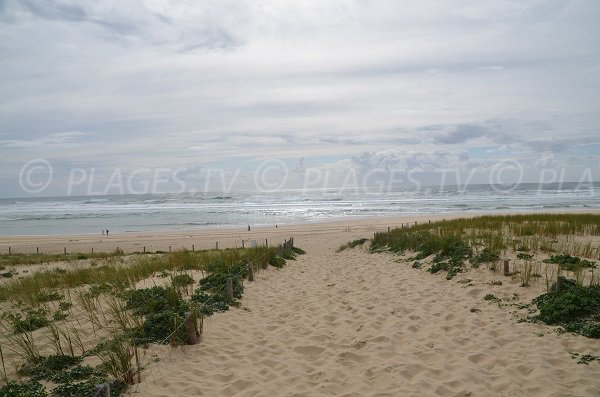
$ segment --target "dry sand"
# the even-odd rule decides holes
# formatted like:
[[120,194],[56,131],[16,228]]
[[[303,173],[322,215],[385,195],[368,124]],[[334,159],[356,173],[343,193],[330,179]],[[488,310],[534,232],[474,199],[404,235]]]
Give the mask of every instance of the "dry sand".
[[[335,252],[341,244],[415,219],[401,218],[280,227],[276,230],[236,231],[228,230],[159,235],[111,236],[108,240],[90,236],[0,239],[3,245],[8,243],[25,249],[41,245],[57,249],[68,242],[74,250],[114,248],[114,243],[127,250],[138,250],[140,243],[163,250],[171,244],[173,248],[195,244],[197,249],[212,247],[217,238],[222,247],[240,245],[242,239],[279,241],[291,235],[307,253],[280,270],[272,269],[259,273],[255,282],[247,282],[241,307],[205,319],[203,340],[200,344],[183,348],[155,347],[151,350],[160,360],[149,365],[143,373],[143,382],[131,388],[137,395],[153,397],[164,396],[533,396],[600,396],[600,362],[578,365],[569,352],[600,355],[600,341],[569,334],[558,335],[552,327],[516,321],[528,312],[515,306],[500,307],[483,299],[487,292],[509,300],[516,292],[519,297],[506,303],[526,303],[545,289],[541,283],[522,289],[517,281],[483,268],[459,275],[449,282],[443,275],[431,275],[424,270],[418,270],[388,254],[369,254],[364,248]],[[488,285],[491,280],[503,280],[502,286]],[[472,278],[471,286],[458,281]]]

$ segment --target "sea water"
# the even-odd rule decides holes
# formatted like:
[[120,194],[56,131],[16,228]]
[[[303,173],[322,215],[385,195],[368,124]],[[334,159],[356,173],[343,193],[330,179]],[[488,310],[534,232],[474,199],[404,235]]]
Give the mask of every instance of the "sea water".
[[357,190],[303,190],[268,192],[242,192],[191,194],[129,195],[0,199],[0,235],[95,234],[107,229],[112,233],[122,233],[167,230],[171,231],[204,228],[217,228],[277,225],[365,217],[385,217],[406,215],[460,213],[494,213],[568,210],[573,209],[600,209],[600,183],[588,184],[565,183],[544,185],[522,184],[505,189],[489,185],[473,185],[462,188],[456,186],[434,187],[423,187],[416,191],[410,189],[385,192]]

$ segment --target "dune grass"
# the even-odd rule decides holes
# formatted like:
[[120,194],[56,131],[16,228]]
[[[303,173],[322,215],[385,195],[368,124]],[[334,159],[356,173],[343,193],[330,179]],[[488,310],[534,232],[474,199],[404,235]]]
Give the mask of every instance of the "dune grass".
[[[559,325],[568,331],[600,339],[600,277],[594,273],[596,262],[588,259],[600,259],[600,246],[594,237],[600,236],[600,215],[578,214],[533,214],[529,215],[487,216],[446,221],[395,229],[375,235],[371,243],[371,252],[387,251],[402,254],[408,252],[415,253],[410,261],[430,259],[431,265],[427,270],[432,273],[446,271],[448,280],[460,272],[466,271],[471,267],[478,267],[482,263],[487,263],[490,270],[496,271],[501,259],[514,254],[517,258],[511,265],[511,276],[520,281],[520,287],[528,287],[536,280],[545,278],[546,292],[532,301],[541,312],[533,320],[552,325]],[[492,301],[499,301],[494,295],[488,293],[484,299]],[[540,255],[547,256],[545,260],[538,259]]]
[[408,228],[397,228],[387,232],[377,233],[372,240],[371,250],[388,250],[394,252],[402,252],[407,250],[433,254],[444,239],[454,238],[458,239],[474,249],[476,254],[485,248],[490,255],[498,255],[508,249],[533,253],[548,253],[553,252],[596,259],[600,259],[600,246],[590,241],[582,241],[576,237],[593,236],[600,236],[600,215],[582,214],[527,214],[521,215],[487,216],[467,218],[418,225]]
[[[11,304],[11,308],[0,320],[5,345],[20,357],[19,372],[30,379],[20,383],[12,381],[0,389],[0,395],[57,395],[82,396],[93,395],[95,384],[111,381],[111,389],[122,390],[126,385],[139,381],[141,370],[146,363],[141,362],[138,349],[151,343],[182,345],[185,341],[184,320],[190,313],[201,333],[203,317],[239,304],[243,291],[243,280],[252,269],[253,275],[269,266],[280,267],[303,251],[299,248],[285,249],[281,247],[257,247],[254,248],[199,251],[178,251],[166,254],[144,255],[123,263],[111,263],[101,266],[79,266],[70,270],[42,270],[18,279],[12,279],[0,287],[0,297]],[[101,343],[91,349],[82,342],[81,331],[68,325],[68,321],[84,321],[90,322],[94,337],[104,335]],[[137,282],[156,276],[168,276],[166,285],[136,289]],[[81,358],[78,354],[97,356],[102,364],[95,368],[88,368],[77,365]],[[55,355],[43,355],[39,349],[39,336],[43,331]],[[60,368],[48,369],[46,363],[58,360],[73,362]],[[51,391],[40,386],[38,380],[49,380],[59,385]],[[233,299],[228,296],[226,287],[229,279],[233,285]],[[196,288],[192,271],[200,271],[201,279]],[[78,314],[72,318],[71,308],[75,305],[79,308]],[[67,322],[58,325],[59,319]]]
[[108,252],[84,253],[78,252],[63,254],[56,254],[42,253],[38,254],[28,253],[22,253],[0,254],[0,266],[5,266],[30,265],[57,262],[71,262],[80,260],[95,259],[105,259],[130,255],[133,254],[125,254],[121,249],[115,249],[114,251]]

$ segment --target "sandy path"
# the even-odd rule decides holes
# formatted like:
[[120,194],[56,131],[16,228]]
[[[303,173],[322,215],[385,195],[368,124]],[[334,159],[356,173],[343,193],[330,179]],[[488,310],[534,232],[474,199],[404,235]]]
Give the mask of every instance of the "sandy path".
[[[257,282],[248,283],[241,308],[213,316],[206,321],[204,338],[201,344],[176,350],[157,364],[151,365],[144,374],[146,381],[137,387],[143,396],[449,396],[600,396],[600,362],[579,366],[568,352],[600,354],[600,341],[572,335],[557,335],[550,327],[527,323],[518,324],[510,309],[482,300],[486,293],[493,292],[500,297],[511,295],[518,287],[506,281],[504,287],[492,287],[485,282],[496,277],[487,270],[474,271],[450,281],[397,262],[388,254],[370,254],[358,249],[335,254],[333,249],[348,237],[341,233],[325,238],[308,238],[297,243],[309,252],[283,269],[261,273]],[[473,286],[468,287],[455,281],[466,277],[473,278]],[[471,312],[470,308],[479,308],[481,312]]]

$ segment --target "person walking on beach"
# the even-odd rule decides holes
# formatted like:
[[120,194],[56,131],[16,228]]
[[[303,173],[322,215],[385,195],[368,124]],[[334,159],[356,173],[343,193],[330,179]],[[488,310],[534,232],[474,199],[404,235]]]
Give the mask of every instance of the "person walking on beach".
[[250,225],[248,225],[247,230],[250,231],[251,231]]
[[107,237],[109,235],[109,231],[107,228],[106,233]]

